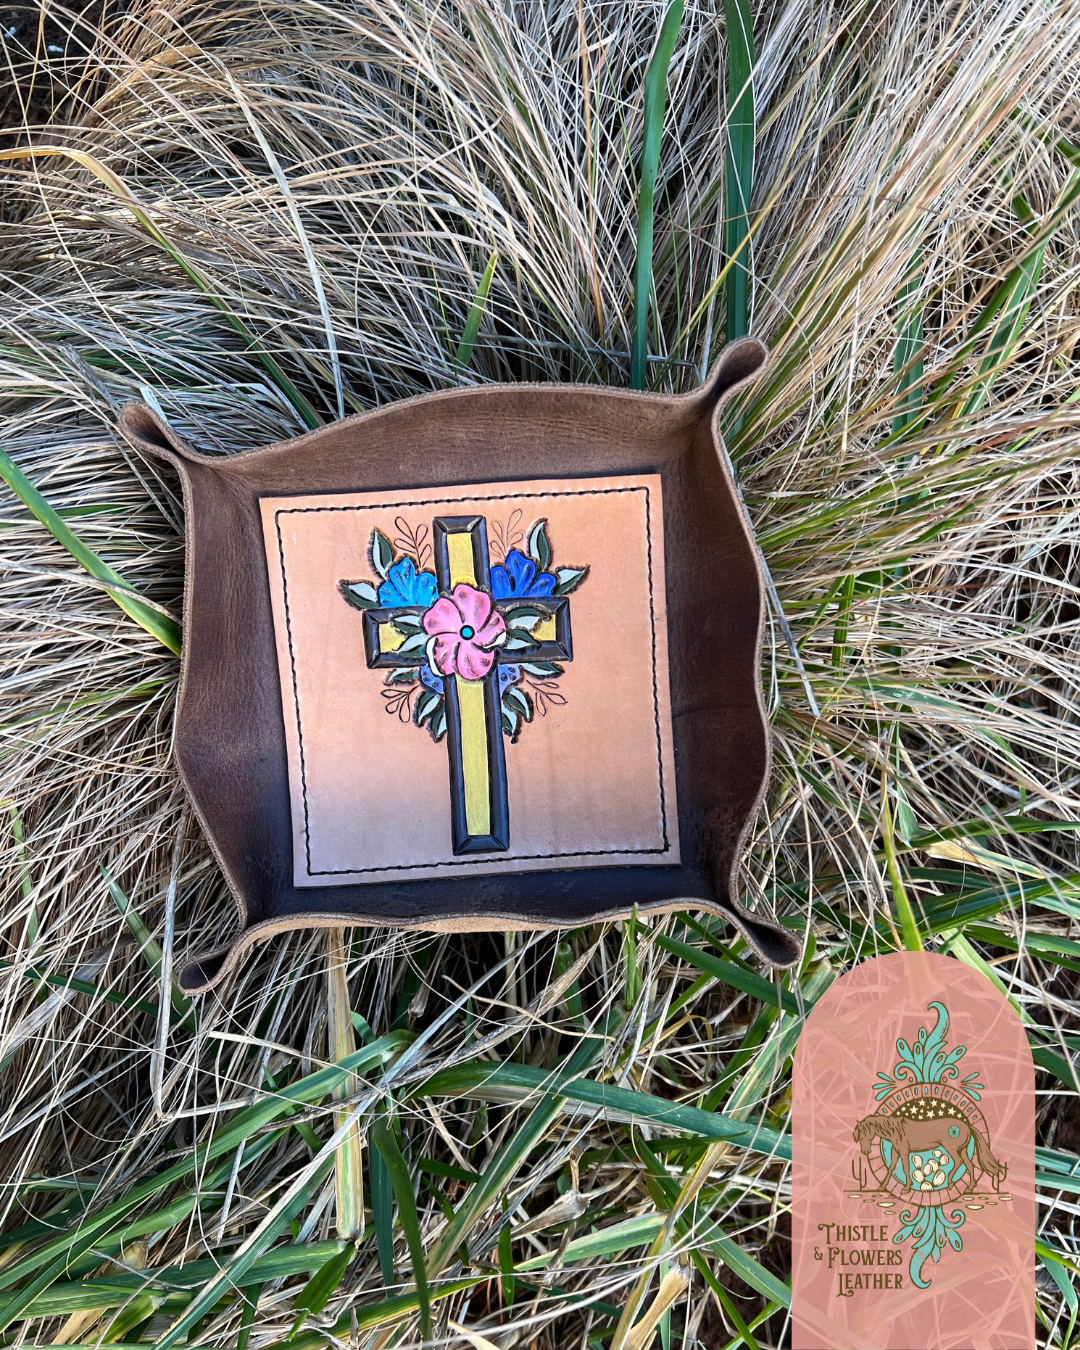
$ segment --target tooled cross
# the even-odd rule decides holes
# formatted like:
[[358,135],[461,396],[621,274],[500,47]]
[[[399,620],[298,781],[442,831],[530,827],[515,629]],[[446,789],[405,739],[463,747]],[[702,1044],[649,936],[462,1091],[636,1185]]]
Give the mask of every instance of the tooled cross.
[[[498,666],[523,661],[573,661],[568,596],[495,599],[493,608],[510,621],[508,642],[492,649],[496,658],[486,676],[471,680],[458,673],[442,676],[446,708],[450,787],[452,847],[455,855],[505,850],[509,847],[509,813]],[[433,527],[436,578],[440,595],[448,596],[461,584],[491,594],[491,574],[485,516],[435,517]],[[366,662],[370,668],[400,668],[416,666],[423,658],[428,636],[420,626],[426,607],[413,605],[366,609],[362,615]],[[473,641],[476,631],[465,622],[458,632],[463,643]],[[530,624],[527,640],[512,623]]]

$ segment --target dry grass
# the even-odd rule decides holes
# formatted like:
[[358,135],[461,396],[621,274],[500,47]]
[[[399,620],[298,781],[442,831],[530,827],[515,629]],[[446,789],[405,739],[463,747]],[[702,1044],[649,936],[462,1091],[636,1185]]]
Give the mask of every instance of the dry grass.
[[[760,1271],[787,1275],[788,1166],[775,1156],[544,1099],[534,1084],[574,1052],[589,1078],[784,1129],[798,1018],[712,978],[655,940],[674,933],[739,971],[740,948],[671,920],[552,936],[420,938],[357,929],[347,963],[349,998],[390,1058],[357,1072],[350,1117],[327,1088],[289,1126],[262,1120],[224,1155],[153,1192],[123,1225],[80,1229],[80,1194],[99,1213],[233,1123],[235,1105],[266,1101],[328,1061],[326,939],[293,936],[266,946],[226,988],[165,1018],[173,954],[228,932],[233,908],[168,758],[177,665],[5,492],[1,528],[5,795],[0,1144],[7,1229],[47,1213],[72,1242],[40,1303],[0,1317],[17,1344],[152,1342],[233,1346],[251,1316],[250,1345],[401,1344],[419,1339],[419,1298],[385,1304],[411,1285],[405,1232],[380,1260],[371,1204],[385,1215],[393,1167],[370,1140],[377,1112],[413,1173],[436,1337],[617,1350],[616,1320],[643,1272],[693,1256],[697,1268],[663,1335],[708,1347],[783,1344],[787,1314]],[[808,934],[807,963],[786,986],[806,1001],[852,961],[914,937],[994,974],[1029,1021],[1040,1064],[1040,1143],[1071,1158],[1080,1148],[1075,1082],[1080,866],[1072,823],[1080,818],[1077,334],[1080,12],[1068,3],[883,0],[870,6],[793,1],[757,11],[752,330],[774,346],[773,367],[732,424],[732,453],[776,588],[765,670],[778,762],[744,872],[751,901]],[[135,1],[98,34],[64,123],[24,137],[91,156],[7,160],[2,169],[2,446],[84,539],[148,598],[179,611],[183,539],[176,483],[127,451],[112,432],[117,407],[147,386],[175,429],[200,448],[228,452],[296,433],[309,422],[464,380],[628,381],[644,74],[664,7],[545,3]],[[688,5],[672,61],[657,201],[651,376],[656,387],[691,387],[723,339],[725,27],[711,5]],[[356,1119],[362,1132],[368,1229],[319,1308],[305,1276],[332,1255],[337,1201],[325,1160]],[[214,1258],[230,1271],[202,1312],[178,1289],[106,1298],[71,1291],[79,1276]],[[1041,1279],[1039,1345],[1069,1343],[1069,1304],[1051,1278]],[[1072,1193],[1046,1193],[1044,1241],[1080,1254]],[[0,1279],[32,1279],[44,1229],[16,1233]],[[454,362],[487,262],[497,261],[467,373]],[[704,1188],[662,1252],[656,1221],[684,1182]],[[472,1065],[518,1067],[484,1103]],[[301,1248],[298,1266],[243,1269],[252,1253]],[[521,1266],[574,1240],[548,1284]],[[588,1247],[590,1233],[630,1221],[624,1242]]]

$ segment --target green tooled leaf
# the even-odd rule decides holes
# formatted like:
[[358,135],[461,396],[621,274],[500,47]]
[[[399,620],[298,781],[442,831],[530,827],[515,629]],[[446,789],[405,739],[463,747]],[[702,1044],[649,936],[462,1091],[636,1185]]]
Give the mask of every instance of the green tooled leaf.
[[521,662],[521,669],[531,675],[544,678],[561,676],[564,672],[563,667],[551,662],[541,661],[537,662]]
[[402,634],[408,636],[420,632],[421,626],[421,616],[409,613],[401,613],[394,616],[391,620],[392,625]]
[[534,524],[529,532],[527,543],[527,550],[530,557],[536,564],[540,571],[546,571],[551,560],[551,550],[546,530],[547,520],[542,518]]
[[532,638],[530,634],[524,630],[511,627],[508,631],[508,636],[503,648],[507,650],[525,650],[539,645],[536,640]]
[[516,687],[510,686],[503,695],[503,706],[508,710],[512,709],[519,713],[527,721],[531,720],[533,712],[532,704],[527,694]]
[[441,696],[431,689],[424,688],[417,700],[414,712],[414,718],[416,725],[421,726],[424,721],[435,713],[441,701]]
[[502,706],[501,715],[501,719],[502,727],[505,733],[511,736],[516,735],[519,720],[518,715],[512,708],[508,708],[504,702]]
[[565,595],[576,589],[588,573],[588,567],[580,568],[567,567],[557,569],[555,573],[556,578],[555,595]]
[[427,641],[427,634],[421,631],[409,636],[406,640],[400,647],[396,649],[396,655],[402,656],[414,654],[423,650]]
[[351,605],[361,610],[377,607],[379,603],[375,588],[372,583],[365,581],[351,581],[342,580],[339,584],[339,588],[346,601]]
[[378,574],[385,579],[393,560],[393,550],[389,541],[379,530],[373,529],[370,544],[370,556],[372,565]]
[[529,632],[542,618],[547,617],[547,613],[532,606],[521,606],[504,612],[504,617],[511,628],[517,627]]
[[391,670],[387,675],[385,683],[389,684],[402,683],[411,683],[419,678],[419,667],[402,667]]

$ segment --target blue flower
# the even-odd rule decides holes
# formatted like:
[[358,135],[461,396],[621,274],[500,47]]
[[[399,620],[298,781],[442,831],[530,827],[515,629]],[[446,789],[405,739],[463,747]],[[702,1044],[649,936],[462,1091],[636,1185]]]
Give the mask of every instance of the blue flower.
[[388,569],[388,575],[378,588],[378,600],[383,607],[391,607],[411,605],[431,606],[437,597],[437,585],[435,576],[428,572],[416,572],[412,558],[405,556]]
[[517,665],[500,665],[498,669],[499,685],[499,690],[500,696],[509,686],[517,683],[521,677],[521,668]]
[[442,679],[432,671],[431,667],[425,663],[420,668],[420,679],[422,684],[441,696],[444,692],[444,684]]
[[504,565],[497,565],[491,568],[491,581],[492,593],[496,599],[503,599],[530,596],[551,596],[555,591],[556,579],[551,573],[537,571],[536,564],[517,549],[511,549],[506,556]]

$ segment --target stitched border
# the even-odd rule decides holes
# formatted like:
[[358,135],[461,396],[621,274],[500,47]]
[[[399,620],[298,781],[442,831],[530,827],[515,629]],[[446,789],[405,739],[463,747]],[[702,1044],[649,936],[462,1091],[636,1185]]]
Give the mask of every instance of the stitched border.
[[410,872],[448,867],[491,866],[493,860],[489,856],[418,864],[390,864],[376,867],[312,870],[309,806],[303,733],[281,522],[281,516],[293,514],[342,513],[457,504],[463,502],[490,502],[510,500],[547,499],[572,496],[644,493],[651,648],[651,677],[656,742],[662,847],[637,849],[598,849],[568,853],[514,854],[501,856],[496,862],[512,862],[609,856],[622,858],[643,855],[661,855],[671,850],[668,831],[662,735],[657,684],[657,647],[651,526],[651,498],[648,484],[634,486],[534,492],[519,492],[434,498],[412,501],[332,506],[280,507],[274,513],[293,689],[303,802],[306,875],[311,878],[337,876],[361,876],[367,873]]

